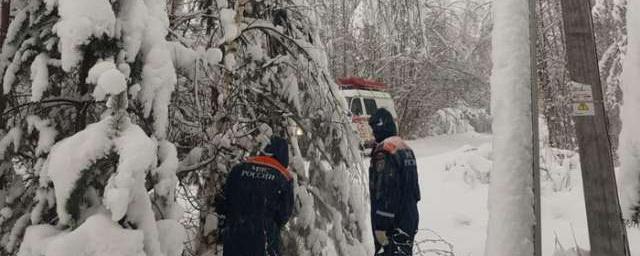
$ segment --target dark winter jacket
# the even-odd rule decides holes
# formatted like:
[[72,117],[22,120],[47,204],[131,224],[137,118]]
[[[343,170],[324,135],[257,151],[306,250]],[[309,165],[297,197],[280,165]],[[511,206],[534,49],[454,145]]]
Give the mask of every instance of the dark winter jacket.
[[418,227],[419,217],[416,203],[420,200],[420,192],[417,173],[416,159],[413,152],[397,134],[395,124],[391,115],[388,111],[382,109],[377,111],[370,119],[370,124],[379,142],[372,152],[371,165],[369,169],[372,225],[374,230],[391,231],[398,228],[411,235],[415,234]]
[[[227,179],[224,189],[224,198],[222,204],[218,206],[217,212],[226,217],[223,229],[224,256],[247,256],[280,255],[279,247],[280,243],[280,230],[287,222],[291,214],[294,200],[292,178],[288,170],[279,160],[272,156],[260,156],[251,158],[244,162],[233,167]],[[273,145],[277,148],[281,146],[288,147],[284,144]],[[286,150],[275,151],[288,154]]]
[[375,148],[372,154],[371,165],[369,172],[370,181],[371,211],[374,230],[379,230],[390,231],[396,228],[401,228],[405,233],[413,234],[417,231],[419,218],[417,207],[417,203],[420,199],[420,193],[417,174],[416,160],[412,150],[398,137],[394,136],[386,139]]

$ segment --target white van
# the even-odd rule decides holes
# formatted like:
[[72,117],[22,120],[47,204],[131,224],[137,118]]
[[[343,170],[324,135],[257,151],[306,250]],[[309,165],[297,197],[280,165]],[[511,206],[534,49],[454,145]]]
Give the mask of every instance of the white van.
[[384,108],[388,110],[396,120],[397,116],[395,109],[393,100],[390,94],[386,90],[386,85],[379,82],[358,78],[347,78],[345,79],[339,79],[338,83],[341,87],[343,95],[349,105],[352,118],[352,123],[354,127],[361,139],[365,148],[369,148],[373,146],[375,141],[371,129],[368,124],[369,117],[379,108]]

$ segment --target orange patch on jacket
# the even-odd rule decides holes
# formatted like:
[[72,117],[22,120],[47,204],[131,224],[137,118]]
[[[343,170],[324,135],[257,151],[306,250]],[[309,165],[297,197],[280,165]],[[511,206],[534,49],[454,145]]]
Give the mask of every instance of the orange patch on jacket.
[[259,156],[255,157],[247,158],[247,162],[250,163],[270,167],[279,171],[289,182],[292,178],[292,176],[288,169],[285,167],[279,162],[275,158],[267,156]]
[[405,149],[409,148],[406,144],[401,138],[397,136],[392,136],[394,137],[390,137],[383,141],[383,150],[389,152],[387,153],[395,154],[398,150]]

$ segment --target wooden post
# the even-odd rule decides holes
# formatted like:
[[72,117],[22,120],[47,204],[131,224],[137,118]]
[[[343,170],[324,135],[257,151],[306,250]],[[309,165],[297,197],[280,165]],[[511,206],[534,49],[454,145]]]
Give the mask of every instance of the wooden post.
[[539,130],[538,94],[537,57],[537,33],[536,10],[536,0],[529,0],[530,23],[529,38],[530,36],[531,72],[531,96],[532,126],[532,160],[534,203],[534,212],[536,220],[533,231],[534,235],[534,256],[542,256],[541,218],[540,167],[540,153]]
[[582,170],[586,208],[592,256],[625,256],[629,254],[626,231],[622,218],[619,202],[611,150],[611,144],[609,140],[603,98],[591,13],[591,2],[582,0],[561,0],[566,40],[566,49],[569,73],[574,88],[579,88],[574,93],[574,117]]

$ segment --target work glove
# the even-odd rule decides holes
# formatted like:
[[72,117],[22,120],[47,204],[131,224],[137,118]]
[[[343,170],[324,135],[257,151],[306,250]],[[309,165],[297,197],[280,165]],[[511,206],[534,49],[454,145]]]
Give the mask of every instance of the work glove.
[[383,246],[385,246],[389,244],[389,241],[385,231],[376,230],[374,233],[375,235],[376,241]]

